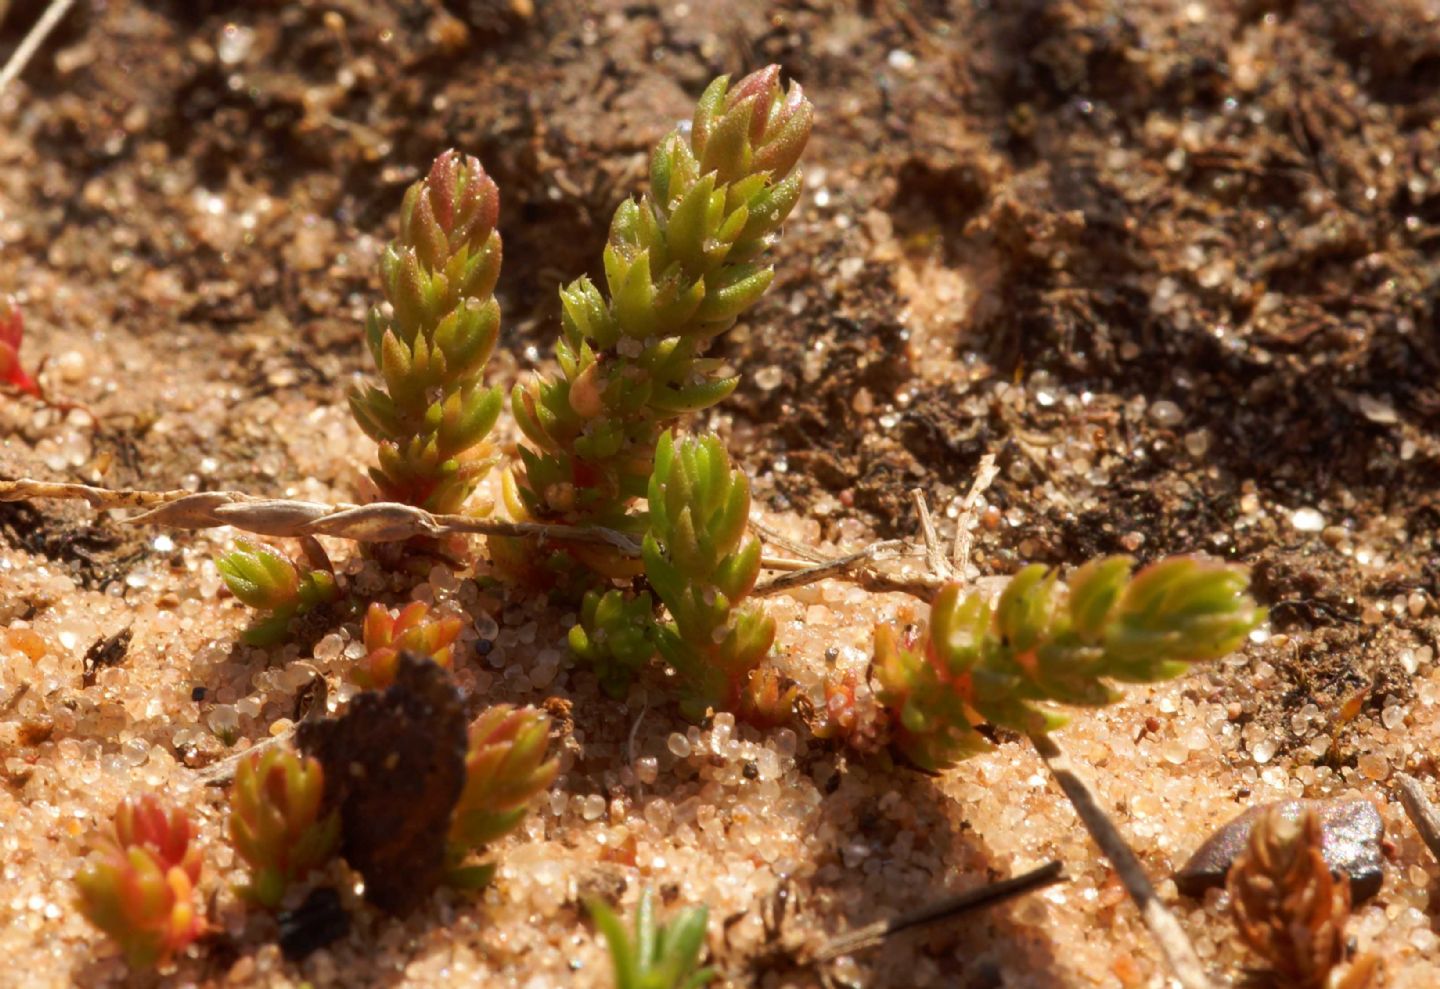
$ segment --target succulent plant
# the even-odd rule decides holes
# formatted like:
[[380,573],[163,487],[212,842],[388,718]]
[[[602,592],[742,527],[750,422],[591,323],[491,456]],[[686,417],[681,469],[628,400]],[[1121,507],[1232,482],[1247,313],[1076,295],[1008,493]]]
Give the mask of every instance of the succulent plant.
[[700,953],[704,945],[708,912],[703,905],[682,910],[668,925],[659,924],[656,919],[651,891],[646,889],[641,894],[633,925],[633,935],[626,931],[620,919],[606,903],[595,898],[587,902],[587,907],[608,946],[612,963],[615,989],[697,989],[710,983],[719,974],[712,968],[698,968]]
[[493,293],[501,265],[501,239],[497,229],[499,192],[477,159],[450,150],[437,157],[428,175],[408,189],[402,205],[399,237],[385,249],[380,263],[386,306],[372,307],[366,323],[366,339],[383,383],[355,388],[350,395],[351,410],[362,429],[378,444],[378,465],[370,471],[383,499],[406,503],[439,513],[458,512],[498,456],[486,439],[504,403],[500,390],[482,385],[483,370],[497,342],[501,314]]
[[592,590],[586,593],[582,603],[579,623],[569,630],[569,643],[572,651],[595,669],[602,688],[613,697],[623,699],[636,673],[656,655],[655,636],[655,606],[651,594],[643,591],[635,594],[612,588],[603,592]]
[[332,574],[324,570],[309,570],[303,573],[290,561],[267,547],[237,539],[237,549],[215,561],[217,568],[232,594],[246,605],[270,614],[249,627],[242,635],[243,642],[255,646],[275,645],[288,636],[291,620],[319,606],[337,600],[339,593]]
[[791,721],[795,713],[800,694],[799,685],[772,668],[760,667],[750,672],[742,689],[737,711],[746,722],[762,730],[781,726]]
[[413,601],[393,616],[385,606],[373,601],[366,612],[363,630],[366,655],[351,668],[350,679],[364,689],[384,690],[394,682],[399,654],[407,650],[429,658],[443,668],[450,669],[453,662],[452,645],[465,625],[458,617],[433,617],[427,604]]
[[[668,422],[721,401],[739,380],[722,372],[722,362],[704,356],[709,344],[765,293],[774,271],[759,260],[799,198],[802,184],[796,166],[810,134],[812,108],[797,84],[783,90],[778,66],[770,66],[732,85],[728,76],[715,80],[700,98],[692,120],[665,137],[652,153],[650,192],[617,208],[604,253],[606,293],[584,277],[561,290],[563,333],[555,348],[561,374],[515,386],[511,409],[527,443],[520,449],[523,465],[504,487],[512,517],[639,527],[626,513],[631,502],[646,495],[656,441]],[[576,547],[571,551],[593,569],[612,577],[637,572],[610,551]]]
[[1266,614],[1245,592],[1248,581],[1244,571],[1187,557],[1168,559],[1146,567],[1132,577],[1133,560],[1112,556],[1085,564],[1062,586],[1057,573],[1035,564],[1012,577],[993,609],[982,595],[953,582],[942,589],[933,603],[928,628],[904,637],[888,624],[876,627],[875,654],[881,701],[895,714],[894,741],[902,753],[919,767],[934,771],[990,746],[974,727],[982,721],[1027,733],[1044,733],[1064,722],[1045,702],[1101,707],[1120,696],[1107,681],[1141,683],[1161,681],[1183,673],[1192,662],[1217,658],[1235,649]]
[[14,299],[8,296],[0,296],[0,382],[38,398],[44,398],[39,383],[25,371],[21,363],[19,353],[24,337],[24,325],[23,314]]
[[1265,968],[1252,974],[1250,984],[1289,989],[1362,989],[1371,982],[1379,962],[1375,956],[1363,956],[1345,970],[1346,944],[1345,925],[1350,915],[1351,899],[1347,876],[1333,877],[1322,853],[1323,832],[1318,814],[1308,809],[1298,819],[1288,816],[1282,808],[1274,808],[1255,822],[1248,847],[1232,866],[1227,881],[1233,916],[1241,939],[1265,961]]
[[237,768],[230,802],[229,835],[237,853],[250,866],[251,880],[241,891],[243,895],[269,909],[277,909],[289,885],[329,860],[336,848],[341,830],[338,812],[322,813],[325,774],[315,758],[303,758],[289,749],[273,747],[243,759]]
[[102,840],[75,877],[79,910],[95,926],[118,942],[131,968],[145,968],[166,962],[208,930],[195,889],[200,877],[201,862],[198,849],[191,844],[192,826],[183,812],[170,809],[149,794],[139,800],[125,799],[116,810],[114,831]]
[[750,501],[749,482],[739,470],[732,470],[723,446],[713,435],[676,441],[667,431],[657,445],[649,491],[649,530],[644,538],[643,555],[648,581],[670,614],[670,620],[656,626],[658,650],[681,679],[681,709],[691,718],[701,718],[707,709],[726,710],[745,716],[747,688],[774,641],[775,626],[758,602],[745,602],[760,571],[761,546],[747,531]]
[[466,781],[453,813],[449,838],[452,883],[473,887],[487,882],[494,868],[489,864],[467,868],[461,864],[466,854],[493,842],[515,828],[523,818],[530,800],[554,781],[560,767],[557,758],[546,759],[550,718],[536,710],[501,704],[484,711],[471,726],[466,764]]
[[114,817],[114,843],[123,849],[139,847],[148,849],[162,869],[180,867],[194,883],[198,883],[201,870],[201,856],[198,846],[192,843],[194,828],[189,816],[181,809],[168,806],[154,794],[147,793],[140,796],[123,798],[117,807]]

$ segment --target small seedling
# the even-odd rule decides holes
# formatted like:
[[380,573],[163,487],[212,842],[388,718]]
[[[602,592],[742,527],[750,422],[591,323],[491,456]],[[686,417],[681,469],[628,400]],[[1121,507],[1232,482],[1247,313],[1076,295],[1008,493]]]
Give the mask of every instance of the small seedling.
[[434,617],[425,602],[411,602],[394,615],[380,603],[373,601],[366,613],[363,630],[366,655],[350,671],[350,679],[364,689],[384,690],[394,682],[399,653],[409,651],[430,659],[443,668],[449,670],[453,663],[452,645],[465,625],[458,617]]
[[499,192],[477,159],[449,150],[437,158],[427,176],[408,189],[401,209],[400,234],[382,254],[381,271],[386,305],[373,307],[366,322],[366,341],[383,381],[380,386],[369,384],[351,391],[350,405],[357,422],[378,445],[378,465],[370,471],[382,498],[440,513],[459,512],[478,483],[499,458],[496,449],[485,441],[504,404],[500,390],[482,385],[483,371],[497,340],[501,313],[493,294],[501,264],[501,239],[497,229]]
[[550,718],[534,709],[499,705],[486,710],[470,727],[464,787],[453,814],[449,837],[450,881],[455,885],[474,888],[489,883],[495,865],[463,866],[465,855],[494,842],[518,826],[534,796],[552,784],[559,770],[558,758],[546,759]]
[[934,772],[991,746],[974,728],[983,721],[1025,733],[1042,734],[1065,722],[1046,702],[1092,707],[1113,703],[1121,695],[1107,682],[1152,683],[1184,673],[1192,662],[1219,658],[1236,648],[1266,615],[1245,592],[1249,580],[1241,570],[1183,557],[1157,562],[1132,575],[1129,557],[1111,557],[1085,564],[1062,585],[1056,572],[1035,564],[1012,577],[993,609],[981,593],[968,592],[957,582],[942,588],[934,602],[928,628],[906,637],[887,624],[875,629],[875,655],[881,702],[894,713],[894,744],[915,765]]
[[718,975],[713,968],[697,968],[705,937],[708,909],[702,905],[680,911],[667,926],[659,924],[655,916],[652,893],[647,889],[642,892],[635,916],[633,935],[626,931],[620,919],[606,903],[595,898],[587,902],[587,907],[609,948],[616,989],[697,989],[710,983]]
[[760,572],[761,544],[747,533],[750,502],[749,482],[739,470],[732,470],[723,446],[714,435],[677,441],[667,431],[657,445],[649,491],[649,530],[644,539],[643,554],[647,578],[672,618],[656,627],[658,650],[681,679],[681,709],[691,718],[703,717],[707,709],[728,710],[744,716],[751,705],[746,690],[773,643],[776,625],[757,602],[745,602]]
[[760,726],[782,723],[791,715],[799,691],[773,671],[760,669],[774,639],[775,626],[758,602],[746,602],[760,570],[760,543],[746,534],[750,501],[748,480],[731,466],[722,444],[714,435],[676,441],[668,431],[658,441],[648,494],[650,508],[642,552],[646,579],[671,616],[669,622],[656,619],[652,594],[616,589],[586,593],[579,622],[568,634],[573,652],[594,666],[604,688],[613,696],[623,696],[635,674],[659,651],[680,681],[682,710],[691,718],[701,719],[708,710],[729,710]]
[[180,867],[194,883],[198,883],[201,870],[200,849],[193,842],[194,826],[182,809],[169,807],[153,794],[148,793],[136,798],[124,798],[118,806],[114,818],[115,843],[122,849],[141,847],[149,850],[162,868]]
[[201,874],[200,850],[190,843],[193,829],[188,818],[179,809],[169,809],[151,794],[137,800],[128,798],[117,807],[112,835],[106,836],[76,876],[79,909],[84,916],[119,944],[130,967],[138,969],[165,963],[207,930],[195,888]]
[[321,814],[324,785],[323,769],[317,759],[300,757],[288,749],[272,748],[245,758],[237,768],[231,798],[229,834],[237,853],[250,866],[251,881],[240,890],[242,895],[268,909],[277,909],[289,885],[328,861],[336,849],[340,831],[339,813]]
[[[628,514],[630,503],[646,496],[656,443],[663,429],[682,415],[713,406],[733,391],[739,378],[723,372],[723,362],[704,356],[711,342],[761,297],[773,278],[773,269],[760,261],[800,196],[801,178],[796,166],[809,137],[813,110],[797,85],[781,87],[779,66],[769,66],[731,86],[728,76],[715,80],[701,96],[691,122],[674,130],[653,150],[649,192],[617,208],[604,253],[606,293],[584,277],[561,290],[563,333],[555,348],[560,374],[515,386],[510,407],[527,443],[520,450],[523,465],[506,479],[506,509],[517,520],[595,523],[638,532],[644,520]],[[608,549],[574,546],[569,551],[597,573],[614,577],[635,575],[639,567]],[[497,557],[521,568],[531,562],[523,551],[502,545]]]
[[602,688],[612,697],[623,699],[635,675],[656,655],[656,625],[654,600],[648,592],[631,593],[613,588],[603,592],[596,590],[587,591],[582,603],[579,623],[569,631],[569,644],[575,655],[593,667]]
[[251,607],[269,614],[249,627],[242,635],[242,641],[251,646],[270,646],[283,641],[289,633],[291,620],[321,605],[335,601],[339,594],[333,574],[324,570],[309,570],[303,573],[290,561],[267,547],[237,539],[237,549],[216,561],[216,566],[230,591],[239,600]]

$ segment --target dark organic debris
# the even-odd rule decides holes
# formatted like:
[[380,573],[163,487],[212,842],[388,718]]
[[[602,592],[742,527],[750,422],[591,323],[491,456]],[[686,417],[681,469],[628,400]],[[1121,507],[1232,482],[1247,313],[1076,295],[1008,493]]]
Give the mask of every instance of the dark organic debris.
[[320,759],[325,771],[327,805],[340,807],[342,823],[342,855],[365,879],[365,898],[390,914],[403,915],[421,904],[443,880],[445,844],[452,812],[464,785],[467,719],[459,692],[446,672],[433,662],[409,652],[402,654],[395,684],[385,691],[358,694],[343,718],[301,724],[296,736],[301,750]]
[[79,583],[89,590],[101,590],[124,577],[136,562],[149,551],[142,537],[136,531],[127,531],[107,515],[94,516],[82,505],[48,506],[43,514],[32,506],[20,503],[0,503],[0,540],[11,546],[24,549],[64,568]]
[[1253,807],[1220,828],[1201,846],[1174,876],[1179,892],[1189,896],[1200,896],[1206,889],[1222,886],[1235,858],[1247,847],[1252,829],[1259,816],[1272,806],[1281,807],[1287,818],[1298,819],[1307,808],[1319,812],[1323,839],[1323,855],[1333,874],[1346,874],[1350,880],[1353,900],[1358,903],[1376,894],[1383,879],[1381,846],[1383,823],[1374,805],[1365,800],[1290,800]]
[[350,919],[335,888],[321,887],[312,891],[301,905],[294,909],[280,913],[277,918],[279,929],[279,944],[284,957],[291,962],[301,961],[312,953],[346,936],[350,929]]
[[128,627],[113,635],[97,639],[88,649],[83,659],[82,674],[82,682],[85,687],[93,686],[99,669],[116,666],[125,660],[133,634],[132,628]]

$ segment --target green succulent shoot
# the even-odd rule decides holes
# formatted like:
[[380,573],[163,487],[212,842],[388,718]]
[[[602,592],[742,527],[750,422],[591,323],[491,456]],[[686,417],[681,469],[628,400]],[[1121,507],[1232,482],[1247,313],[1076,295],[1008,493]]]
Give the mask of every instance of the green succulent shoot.
[[457,513],[499,456],[486,439],[503,405],[502,391],[482,385],[483,370],[497,342],[501,311],[492,293],[501,267],[502,247],[497,227],[499,191],[478,160],[450,149],[436,159],[427,177],[411,186],[403,201],[399,235],[381,255],[381,276],[386,305],[371,308],[366,324],[366,340],[383,381],[353,389],[349,399],[357,423],[378,445],[378,465],[370,471],[382,497],[440,513]]
[[246,605],[269,614],[249,627],[242,635],[242,641],[251,646],[270,646],[283,641],[288,634],[291,620],[321,605],[335,601],[340,596],[332,574],[324,570],[311,570],[301,573],[291,561],[267,547],[237,539],[237,549],[216,560],[216,566],[231,593]]
[[470,728],[464,788],[453,812],[448,843],[451,884],[472,888],[485,885],[493,875],[494,865],[463,866],[466,855],[496,841],[519,825],[532,798],[552,784],[559,770],[558,758],[547,759],[550,719],[538,710],[503,704],[489,708],[478,717]]
[[656,621],[654,600],[648,592],[633,593],[614,588],[603,591],[591,590],[584,595],[579,623],[570,629],[569,642],[572,652],[595,669],[602,688],[612,697],[623,698],[635,676],[656,654],[655,636]]
[[464,622],[456,616],[441,617],[433,614],[427,603],[416,601],[405,605],[395,616],[380,602],[372,602],[367,611],[363,626],[363,642],[367,653],[350,670],[350,680],[366,690],[385,690],[394,683],[401,652],[409,651],[428,658],[444,669],[450,669],[453,664],[453,644],[464,627]]
[[1030,734],[1044,733],[1064,723],[1049,702],[1097,708],[1121,696],[1111,683],[1152,683],[1181,675],[1193,662],[1216,659],[1234,650],[1267,615],[1246,592],[1248,577],[1243,570],[1189,557],[1170,558],[1147,566],[1132,576],[1133,560],[1118,556],[1091,561],[1062,583],[1055,571],[1033,564],[1012,577],[993,608],[982,595],[953,582],[942,589],[933,602],[929,624],[914,637],[901,637],[891,625],[878,626],[875,633],[876,667],[881,701],[895,716],[894,744],[912,763],[933,772],[990,747],[974,727],[982,721]]
[[[645,496],[656,441],[666,425],[683,415],[712,406],[734,391],[738,378],[722,372],[722,361],[704,356],[709,344],[762,296],[773,278],[773,268],[760,260],[801,195],[801,177],[796,167],[810,134],[813,111],[798,85],[782,88],[778,66],[769,66],[732,85],[728,76],[715,80],[701,96],[692,121],[675,129],[652,152],[649,192],[616,209],[604,254],[605,291],[583,277],[561,290],[563,331],[555,351],[561,373],[515,386],[511,408],[524,437],[522,465],[505,486],[507,507],[513,517],[626,527],[629,503]],[[610,576],[628,576],[615,554],[581,549],[574,551],[588,566]]]
[[759,576],[761,544],[747,533],[750,502],[749,482],[739,470],[732,470],[722,443],[714,435],[676,441],[667,431],[657,445],[649,491],[649,526],[642,549],[647,579],[671,617],[655,628],[658,650],[681,680],[681,709],[689,718],[702,718],[708,708],[746,714],[747,685],[771,649],[776,627],[758,601],[745,602]]
[[242,760],[236,770],[228,825],[230,837],[237,853],[250,866],[250,882],[239,890],[243,896],[270,910],[278,908],[289,885],[327,862],[336,850],[340,835],[339,812],[322,813],[324,778],[322,765],[314,758],[304,758],[285,748],[273,747]]
[[597,899],[587,900],[587,908],[607,943],[612,963],[615,989],[698,989],[708,984],[718,976],[713,968],[698,968],[700,953],[704,945],[708,913],[703,905],[681,910],[667,926],[657,922],[651,890],[645,889],[641,894],[633,925],[633,935],[625,929],[620,919],[606,903]]
[[169,808],[151,794],[137,800],[126,798],[117,808],[113,833],[102,839],[75,877],[78,909],[90,922],[117,942],[131,968],[140,969],[163,964],[208,930],[195,887],[201,875],[200,851],[191,841],[194,829],[184,812]]

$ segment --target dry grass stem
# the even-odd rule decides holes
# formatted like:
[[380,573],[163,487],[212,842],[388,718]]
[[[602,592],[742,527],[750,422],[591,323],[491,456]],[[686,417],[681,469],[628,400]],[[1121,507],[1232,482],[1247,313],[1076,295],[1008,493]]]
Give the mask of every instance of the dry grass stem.
[[0,95],[4,92],[12,81],[20,75],[48,36],[64,17],[73,4],[75,0],[51,0],[50,4],[23,39],[0,72]]
[[813,548],[790,538],[752,515],[749,520],[749,527],[764,543],[778,547],[801,559],[807,560],[813,563],[824,563],[829,562],[826,556]]
[[438,515],[410,506],[388,501],[364,505],[329,505],[315,502],[262,498],[239,492],[219,491],[215,492],[112,490],[86,485],[21,479],[0,482],[0,502],[37,499],[84,500],[98,510],[139,508],[147,510],[125,520],[131,524],[145,523],[185,529],[204,529],[228,525],[250,533],[281,537],[328,536],[363,542],[389,542],[454,534],[475,534],[553,539],[560,541],[611,545],[630,555],[639,555],[639,546],[625,533],[598,526],[575,526],[511,522],[458,515]]
[[987,453],[981,457],[972,485],[959,506],[954,544],[951,558],[954,566],[963,576],[968,576],[973,569],[971,562],[974,540],[975,510],[980,498],[999,474],[995,453]]
[[[264,498],[233,491],[216,492],[113,490],[87,485],[22,478],[0,482],[0,502],[41,499],[82,500],[97,510],[143,509],[124,521],[186,529],[202,529],[228,526],[261,536],[306,538],[321,535],[361,542],[395,542],[420,537],[467,534],[525,537],[612,546],[628,555],[639,556],[639,546],[624,532],[599,526],[574,526],[474,518],[462,515],[437,515],[412,506],[389,502],[355,505]],[[774,594],[832,577],[853,579],[865,585],[929,596],[943,581],[924,574],[891,575],[866,566],[883,553],[902,550],[908,545],[902,540],[880,541],[856,552],[831,560],[751,519],[751,527],[764,538],[802,559],[768,557],[762,560],[764,568],[790,572],[756,585],[756,595]]]
[[953,579],[955,575],[950,563],[944,554],[928,503],[923,491],[914,489],[909,493],[916,509],[921,529],[927,566],[931,573],[946,580]]
[[1068,756],[1050,736],[1032,735],[1031,742],[1072,804],[1085,827],[1112,865],[1123,886],[1140,911],[1144,922],[1159,945],[1175,977],[1184,989],[1213,989],[1213,984],[1208,977],[1192,944],[1175,917],[1160,901],[1139,860],[1118,829],[1105,813],[1091,789],[1075,769]]
[[1044,865],[1015,877],[979,887],[935,902],[917,911],[857,929],[830,941],[814,956],[816,962],[825,962],[878,945],[888,938],[905,930],[944,921],[973,910],[989,907],[1053,884],[1066,881],[1061,862],[1052,860]]
[[1397,772],[1394,776],[1401,803],[1425,844],[1438,861],[1440,859],[1440,815],[1430,801],[1426,798],[1418,780],[1404,773]]
[[865,566],[883,553],[904,548],[906,544],[899,540],[876,542],[862,550],[757,583],[752,593],[755,596],[764,596],[783,592],[833,577],[846,577],[858,569],[860,579],[864,582],[876,576],[884,578]]

